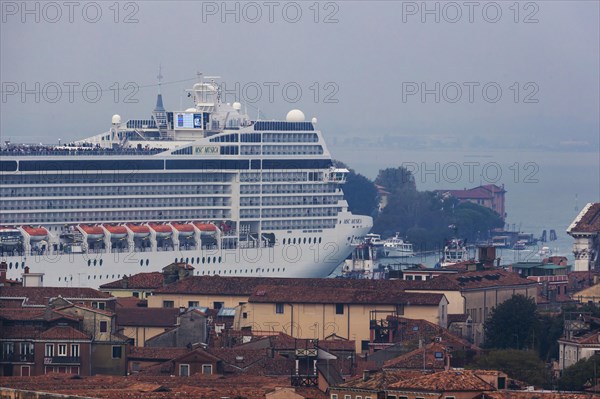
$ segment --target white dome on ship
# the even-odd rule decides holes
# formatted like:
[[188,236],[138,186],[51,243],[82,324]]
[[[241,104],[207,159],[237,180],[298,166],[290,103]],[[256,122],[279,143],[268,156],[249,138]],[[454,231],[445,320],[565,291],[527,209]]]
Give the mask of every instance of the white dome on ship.
[[112,124],[120,124],[121,122],[121,116],[117,114],[116,114],[112,116]]
[[239,102],[234,102],[232,106],[235,110],[239,111],[241,108],[241,103]]
[[189,108],[184,111],[186,112],[195,112],[198,110],[195,108]]
[[293,109],[287,113],[286,120],[288,122],[304,122],[305,120],[305,116],[303,112],[301,110],[297,109]]
[[317,119],[318,118],[314,117],[312,119],[312,124],[317,124]]

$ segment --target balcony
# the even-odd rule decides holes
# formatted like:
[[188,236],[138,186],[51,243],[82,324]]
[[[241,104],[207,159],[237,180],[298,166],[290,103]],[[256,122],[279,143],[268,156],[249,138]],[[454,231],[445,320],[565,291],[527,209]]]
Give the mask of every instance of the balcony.
[[0,356],[0,361],[3,362],[8,362],[15,363],[20,362],[33,363],[34,361],[34,355],[32,354],[23,354],[23,355],[12,353],[5,353]]
[[52,357],[45,357],[44,360],[44,364],[47,365],[68,365],[66,364],[72,365],[76,365],[81,363],[81,357],[56,356]]

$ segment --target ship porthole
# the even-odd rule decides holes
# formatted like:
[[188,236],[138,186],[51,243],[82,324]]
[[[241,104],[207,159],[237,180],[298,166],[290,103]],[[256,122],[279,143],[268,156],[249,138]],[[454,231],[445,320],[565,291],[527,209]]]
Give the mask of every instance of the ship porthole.
[[97,264],[97,262],[96,258],[93,262],[94,266],[98,265]]
[[216,257],[213,257],[213,263],[216,263]]
[[145,261],[147,267],[149,264],[149,259],[146,259],[146,263]]
[[103,260],[101,258],[99,262],[100,266],[104,265],[103,264]]
[[88,262],[88,266],[91,266],[91,261],[89,258],[87,264]]
[[222,263],[222,258],[223,257],[219,256],[218,261],[220,263]]
[[10,262],[9,265],[9,269],[12,269],[12,262]]
[[140,266],[143,266],[143,260],[140,260]]

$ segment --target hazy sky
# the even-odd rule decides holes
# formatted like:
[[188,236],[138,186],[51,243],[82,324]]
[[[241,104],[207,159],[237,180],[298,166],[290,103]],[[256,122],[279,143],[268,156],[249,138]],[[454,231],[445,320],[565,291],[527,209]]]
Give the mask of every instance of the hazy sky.
[[[282,119],[290,108],[301,108],[309,118],[316,116],[334,155],[371,177],[384,165],[441,159],[460,162],[473,156],[484,156],[503,161],[502,167],[524,162],[557,159],[551,166],[580,163],[580,170],[587,170],[593,183],[584,197],[599,201],[599,69],[599,1],[470,2],[350,1],[322,2],[215,2],[175,1],[23,2],[2,1],[0,76],[2,83],[0,130],[3,140],[30,143],[68,141],[107,131],[113,114],[120,113],[124,119],[148,117],[155,103],[158,68],[162,64],[164,104],[171,110],[191,105],[183,93],[199,70],[206,75],[220,75],[227,85],[227,101],[246,100],[253,119],[261,111],[262,118]],[[104,88],[98,99],[96,87]],[[503,148],[501,156],[492,148]],[[63,94],[57,99],[56,88]]]

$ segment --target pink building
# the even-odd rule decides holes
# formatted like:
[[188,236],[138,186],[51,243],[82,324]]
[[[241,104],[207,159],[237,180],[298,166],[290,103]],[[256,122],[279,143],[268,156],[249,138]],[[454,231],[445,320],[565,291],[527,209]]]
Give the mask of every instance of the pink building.
[[500,215],[503,219],[506,217],[505,206],[505,195],[506,191],[503,184],[501,187],[494,184],[488,184],[469,189],[459,190],[438,190],[444,197],[449,196],[456,198],[461,202],[471,202],[491,209]]

